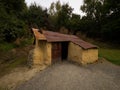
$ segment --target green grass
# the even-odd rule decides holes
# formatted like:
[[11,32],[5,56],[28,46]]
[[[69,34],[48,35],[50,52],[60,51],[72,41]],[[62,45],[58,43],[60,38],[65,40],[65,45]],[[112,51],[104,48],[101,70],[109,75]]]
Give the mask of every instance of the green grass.
[[8,51],[16,47],[15,46],[13,43],[8,43],[4,42],[0,44],[0,51]]
[[5,88],[1,87],[0,86],[0,90],[8,90],[10,89],[3,87]]
[[21,41],[20,47],[24,47],[28,45],[32,45],[32,44],[34,40],[34,38],[27,38],[29,39],[25,39]]
[[19,67],[23,66],[21,67],[26,66],[27,61],[27,57],[20,57],[16,58],[13,60],[5,63],[0,66],[0,73],[1,71],[0,76],[1,77],[8,73],[12,70],[17,67]]
[[100,48],[99,51],[99,57],[103,57],[109,61],[117,65],[120,65],[120,49],[116,49],[106,48]]
[[24,47],[29,45],[33,45],[32,44],[34,40],[33,38],[26,38],[28,39],[24,39],[20,41],[20,45],[16,45],[14,42],[10,43],[6,42],[2,41],[4,42],[0,42],[0,51],[8,51],[14,48]]
[[27,60],[26,62],[27,58],[25,57],[20,57],[18,58],[17,58],[12,62],[8,65],[8,68],[14,68],[20,66],[26,65]]
[[[27,57],[26,53],[25,56],[23,53],[22,55],[22,52],[27,53],[26,52],[25,50],[24,52],[24,47],[26,47],[30,45],[32,45],[32,43],[33,39],[31,38],[29,39],[25,39],[21,41],[20,45],[16,45],[13,41],[13,43],[9,43],[5,42],[0,43],[0,55],[2,59],[0,61],[0,77],[3,76],[8,73],[12,70],[17,67],[21,67],[26,66],[27,61]],[[18,54],[12,55],[9,54],[13,54],[9,52],[13,49],[17,48],[15,49],[20,51],[16,53],[18,53],[21,52],[21,53],[20,55],[16,56]],[[5,59],[4,61],[5,56],[8,60]]]

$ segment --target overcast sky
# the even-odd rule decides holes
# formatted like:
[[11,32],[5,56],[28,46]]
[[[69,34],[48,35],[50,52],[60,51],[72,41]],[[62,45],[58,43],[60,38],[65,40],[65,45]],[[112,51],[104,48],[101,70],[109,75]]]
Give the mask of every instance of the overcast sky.
[[[75,13],[79,14],[83,16],[85,14],[83,14],[81,10],[80,12],[80,7],[83,3],[83,0],[59,0],[61,3],[61,4],[65,3],[69,3],[69,4],[73,9],[74,7],[73,13]],[[35,1],[36,4],[41,6],[45,8],[49,8],[52,2],[54,2],[59,1],[57,0],[25,0],[28,6],[30,6],[32,2],[33,4]]]

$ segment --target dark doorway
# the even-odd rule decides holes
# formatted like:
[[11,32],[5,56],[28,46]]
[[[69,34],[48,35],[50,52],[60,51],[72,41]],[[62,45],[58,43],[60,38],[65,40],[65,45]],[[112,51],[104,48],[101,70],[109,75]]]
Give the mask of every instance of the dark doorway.
[[62,42],[61,45],[61,57],[63,61],[66,60],[67,60],[68,54],[68,42]]

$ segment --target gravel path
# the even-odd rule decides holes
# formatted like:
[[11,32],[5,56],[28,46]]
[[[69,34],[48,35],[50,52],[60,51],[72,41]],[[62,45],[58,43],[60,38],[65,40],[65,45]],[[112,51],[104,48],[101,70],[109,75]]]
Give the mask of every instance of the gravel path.
[[120,66],[117,66],[110,63],[106,61],[100,61],[94,64],[91,64],[83,66],[74,64],[69,62],[63,62],[55,64],[51,66],[45,70],[42,70],[44,71],[38,73],[37,75],[27,82],[26,82],[23,84],[19,85],[16,89],[17,90],[120,90]]

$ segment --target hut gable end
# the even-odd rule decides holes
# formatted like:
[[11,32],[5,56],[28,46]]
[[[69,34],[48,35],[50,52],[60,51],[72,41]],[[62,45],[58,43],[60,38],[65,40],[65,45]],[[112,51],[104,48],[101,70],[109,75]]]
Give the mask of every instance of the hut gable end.
[[46,40],[46,36],[45,38],[44,34],[40,33],[38,29],[32,29],[36,39],[41,40]]

